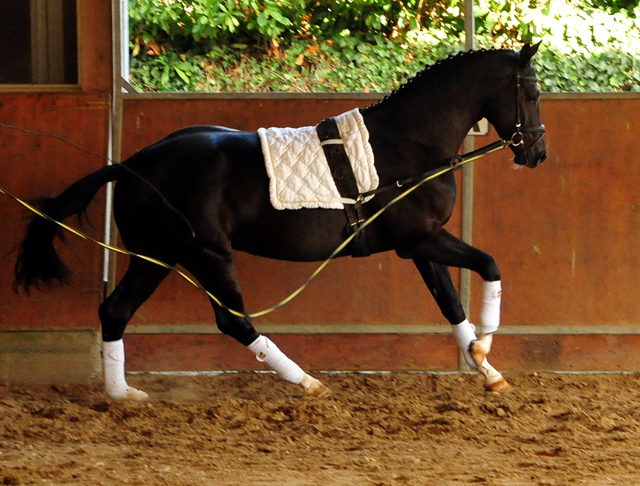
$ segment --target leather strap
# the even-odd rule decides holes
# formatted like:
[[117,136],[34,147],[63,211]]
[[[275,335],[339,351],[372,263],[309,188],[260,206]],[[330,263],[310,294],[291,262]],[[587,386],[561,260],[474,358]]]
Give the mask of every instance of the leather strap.
[[[343,203],[348,222],[346,227],[347,235],[354,233],[365,221],[361,208],[362,203],[359,199],[359,193],[355,176],[349,160],[335,119],[331,117],[322,121],[315,127],[318,135],[333,178],[339,193],[342,197],[357,200],[355,204]],[[353,257],[369,256],[370,252],[364,229],[350,242],[350,250]]]

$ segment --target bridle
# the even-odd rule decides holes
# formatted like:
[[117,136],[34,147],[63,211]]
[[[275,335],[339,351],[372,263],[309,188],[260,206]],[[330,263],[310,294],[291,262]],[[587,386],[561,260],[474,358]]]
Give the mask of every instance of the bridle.
[[516,130],[511,137],[509,145],[513,147],[524,145],[524,133],[538,133],[542,134],[529,146],[524,146],[524,153],[528,158],[528,150],[538,142],[545,135],[545,125],[543,124],[536,126],[526,127],[522,128],[522,113],[520,101],[521,84],[521,80],[538,82],[537,77],[533,76],[522,76],[517,72],[516,77]]

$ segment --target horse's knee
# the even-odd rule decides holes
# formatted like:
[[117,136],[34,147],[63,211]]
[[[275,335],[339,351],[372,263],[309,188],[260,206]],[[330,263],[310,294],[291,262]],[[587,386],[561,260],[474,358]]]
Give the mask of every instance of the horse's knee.
[[501,280],[501,273],[499,268],[494,258],[489,255],[485,255],[485,258],[483,262],[482,269],[478,273],[482,276],[483,280],[492,282],[494,281]]

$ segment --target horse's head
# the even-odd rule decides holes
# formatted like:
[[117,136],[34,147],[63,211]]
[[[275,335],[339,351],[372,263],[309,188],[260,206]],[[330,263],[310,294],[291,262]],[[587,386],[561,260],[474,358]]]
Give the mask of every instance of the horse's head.
[[532,57],[537,51],[540,43],[532,45],[526,44],[520,51],[513,74],[509,76],[509,87],[502,93],[506,93],[506,101],[500,104],[500,112],[492,122],[499,135],[510,143],[510,147],[514,153],[514,162],[518,165],[522,165],[532,168],[536,167],[545,160],[547,155],[544,137],[545,129],[540,120],[539,101],[539,92],[535,70],[531,62]]

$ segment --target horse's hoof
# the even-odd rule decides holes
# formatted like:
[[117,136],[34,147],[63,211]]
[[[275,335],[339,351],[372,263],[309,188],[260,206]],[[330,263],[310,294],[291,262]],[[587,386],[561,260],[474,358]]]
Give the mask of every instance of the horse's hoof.
[[502,377],[496,381],[491,383],[486,383],[483,385],[486,390],[490,392],[501,393],[507,392],[512,389],[511,385]]
[[149,399],[149,395],[141,390],[136,389],[132,387],[128,387],[124,393],[109,395],[111,399],[118,401],[123,401],[140,402],[145,401]]
[[330,395],[330,389],[325,385],[321,383],[316,387],[312,389],[306,391],[307,396],[318,399],[326,397]]
[[329,388],[320,381],[305,373],[302,379],[300,384],[304,387],[306,395],[313,398],[322,398],[328,396],[330,392]]

